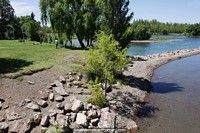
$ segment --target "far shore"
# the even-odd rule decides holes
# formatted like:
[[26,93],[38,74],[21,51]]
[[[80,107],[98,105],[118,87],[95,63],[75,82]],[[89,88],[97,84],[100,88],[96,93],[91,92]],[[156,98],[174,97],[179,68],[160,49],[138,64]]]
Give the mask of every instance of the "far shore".
[[136,82],[140,85],[132,86],[125,86],[123,87],[131,91],[137,98],[140,102],[144,103],[143,105],[139,105],[139,106],[143,106],[147,101],[148,103],[148,97],[150,94],[152,88],[151,84],[151,80],[153,76],[154,70],[162,65],[163,65],[169,62],[180,59],[186,57],[195,55],[200,54],[200,47],[198,48],[183,50],[170,51],[160,54],[155,54],[147,56],[136,56],[132,57],[133,61],[134,61],[132,65],[129,66],[127,71],[124,72],[125,75],[134,77],[137,81]]
[[132,40],[131,43],[140,43],[138,44],[143,43],[150,43],[161,42],[165,42],[174,41],[178,39],[162,39],[158,40],[160,39],[156,40],[157,39],[153,40],[149,39],[151,40]]

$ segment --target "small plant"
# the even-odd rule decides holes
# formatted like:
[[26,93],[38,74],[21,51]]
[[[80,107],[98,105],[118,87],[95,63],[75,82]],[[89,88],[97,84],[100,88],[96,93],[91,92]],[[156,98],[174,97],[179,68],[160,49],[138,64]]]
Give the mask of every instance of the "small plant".
[[89,97],[87,101],[90,103],[95,104],[93,105],[97,105],[101,107],[104,107],[108,102],[105,95],[104,96],[104,92],[101,88],[99,83],[98,85],[98,78],[96,78],[95,82],[91,81],[90,82],[89,89],[92,95],[93,96]]
[[54,125],[50,128],[52,128],[51,133],[62,133],[62,129],[61,129],[60,125],[56,124],[57,125]]

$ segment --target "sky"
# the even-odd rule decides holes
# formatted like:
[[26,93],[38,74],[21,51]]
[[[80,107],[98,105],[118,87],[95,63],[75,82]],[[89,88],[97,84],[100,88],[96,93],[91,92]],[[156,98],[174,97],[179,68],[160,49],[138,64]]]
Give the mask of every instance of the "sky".
[[[130,6],[129,4],[130,11],[134,12],[134,16],[133,19],[145,19],[149,20],[156,19],[161,22],[166,22],[187,23],[191,23],[191,24],[200,22],[200,15],[197,14],[200,12],[200,0],[130,0]],[[32,11],[35,15],[35,19],[39,21],[41,16],[40,17],[39,0],[10,0],[11,4],[15,10],[16,15],[19,16],[30,15]]]

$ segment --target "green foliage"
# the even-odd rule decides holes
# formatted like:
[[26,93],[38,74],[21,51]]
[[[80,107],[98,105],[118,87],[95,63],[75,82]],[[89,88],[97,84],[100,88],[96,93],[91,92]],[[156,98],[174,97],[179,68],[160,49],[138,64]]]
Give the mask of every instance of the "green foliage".
[[146,26],[143,24],[138,24],[134,23],[136,24],[132,24],[133,36],[133,40],[146,40],[150,39],[151,35],[150,29]]
[[49,19],[53,29],[53,31],[58,33],[59,39],[61,38],[62,34],[67,34],[67,40],[70,41],[72,40],[73,34],[75,34],[82,48],[87,48],[83,42],[84,39],[87,43],[87,46],[92,46],[95,36],[95,32],[101,30],[109,34],[113,34],[114,38],[120,43],[121,48],[125,48],[127,46],[131,39],[132,34],[127,31],[130,24],[129,23],[133,15],[133,12],[128,15],[129,9],[128,10],[129,0],[78,0],[74,1],[70,0],[62,0],[58,1],[52,0],[40,0],[40,6],[42,18],[43,23],[47,23]]
[[51,128],[51,133],[62,133],[62,130],[60,126],[58,125],[53,125]]
[[186,30],[186,35],[193,36],[200,36],[200,22],[199,24],[197,23],[198,24],[193,24],[189,26]]
[[98,77],[100,82],[107,82],[111,84],[112,83],[115,81],[115,77],[117,73],[121,73],[122,69],[126,66],[129,60],[128,60],[124,54],[125,49],[121,51],[119,49],[119,43],[114,39],[113,35],[108,36],[103,32],[101,32],[101,33],[97,35],[97,40],[94,45],[95,48],[94,49],[90,49],[88,54],[86,64],[87,64],[87,68],[86,73],[89,79],[94,81],[96,77]]
[[87,99],[88,102],[93,104],[96,105],[101,106],[99,107],[104,107],[108,102],[105,95],[104,94],[103,90],[101,88],[99,83],[98,85],[98,78],[96,78],[95,82],[91,81],[90,82],[89,89],[92,95],[92,96]]
[[6,31],[10,28],[10,26],[12,23],[12,21],[14,17],[14,10],[11,5],[9,0],[1,0],[0,3],[0,39],[5,39],[5,35]]
[[165,29],[163,29],[162,32],[163,35],[168,35],[169,34],[167,30]]

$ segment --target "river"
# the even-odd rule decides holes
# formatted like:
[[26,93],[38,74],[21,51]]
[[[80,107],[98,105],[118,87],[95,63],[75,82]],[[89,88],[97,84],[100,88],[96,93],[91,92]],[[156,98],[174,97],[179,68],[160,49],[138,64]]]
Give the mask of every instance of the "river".
[[152,80],[153,89],[151,94],[148,99],[149,104],[146,104],[144,109],[141,113],[138,123],[140,127],[140,132],[145,133],[200,133],[200,55],[195,55],[197,56],[188,57],[180,60],[174,61],[162,66],[155,71]]

